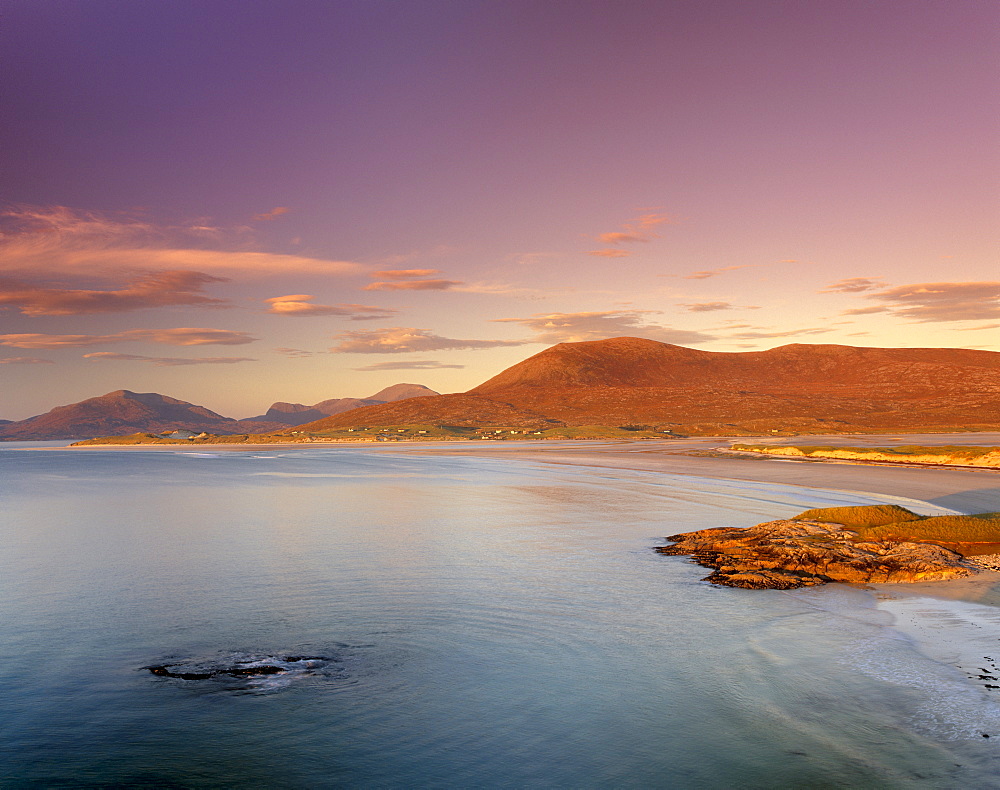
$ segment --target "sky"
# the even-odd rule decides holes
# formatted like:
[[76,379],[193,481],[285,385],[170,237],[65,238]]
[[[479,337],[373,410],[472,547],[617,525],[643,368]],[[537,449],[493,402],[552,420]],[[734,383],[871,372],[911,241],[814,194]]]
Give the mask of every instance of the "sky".
[[261,414],[276,400],[310,404],[333,397],[366,397],[395,382],[421,383],[440,392],[462,392],[553,344],[635,335],[708,351],[753,351],[792,343],[1000,349],[1000,271],[996,231],[1000,224],[1000,5],[993,0],[509,0],[3,0],[0,148],[0,419],[21,419],[117,389],[166,394],[236,418]]

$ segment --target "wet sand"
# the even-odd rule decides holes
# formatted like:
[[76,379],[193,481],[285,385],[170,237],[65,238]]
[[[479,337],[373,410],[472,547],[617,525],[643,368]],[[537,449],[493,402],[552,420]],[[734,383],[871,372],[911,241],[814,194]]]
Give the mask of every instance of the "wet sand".
[[[576,441],[533,443],[507,442],[443,443],[423,445],[394,445],[385,449],[393,452],[436,453],[516,458],[538,462],[683,474],[890,495],[916,499],[963,513],[1000,512],[1000,474],[994,470],[936,467],[870,465],[780,458],[698,454],[729,446],[731,439],[710,438],[656,441]],[[972,444],[1000,444],[1000,434],[935,434],[906,437],[907,443]],[[827,443],[827,439],[840,439],[845,444],[858,443],[859,436],[844,437],[801,437],[801,443]],[[863,437],[875,446],[886,444],[889,437]]]

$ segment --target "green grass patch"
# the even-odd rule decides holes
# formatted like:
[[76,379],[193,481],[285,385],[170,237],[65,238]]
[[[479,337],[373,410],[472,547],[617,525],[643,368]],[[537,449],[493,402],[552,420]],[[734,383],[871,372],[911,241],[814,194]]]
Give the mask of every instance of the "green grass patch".
[[825,508],[808,510],[794,517],[795,519],[810,520],[842,524],[851,528],[867,528],[919,520],[921,516],[897,505],[875,505],[873,506],[860,506]]
[[809,456],[817,453],[840,452],[847,452],[862,455],[879,454],[899,456],[903,458],[910,456],[950,456],[972,460],[1000,450],[996,447],[976,446],[931,446],[905,445],[885,447],[869,447],[817,445],[801,445],[787,446],[733,443],[731,449],[752,452],[779,452],[785,450],[797,451]]
[[896,505],[864,506],[826,508],[807,510],[793,518],[841,524],[857,532],[862,539],[883,540],[912,540],[945,543],[1000,543],[1000,513],[987,513],[972,515],[952,515],[924,517]]
[[950,515],[925,518],[912,522],[879,526],[866,529],[859,533],[864,537],[882,540],[891,539],[906,539],[953,543],[1000,543],[1000,513],[986,513],[973,515]]

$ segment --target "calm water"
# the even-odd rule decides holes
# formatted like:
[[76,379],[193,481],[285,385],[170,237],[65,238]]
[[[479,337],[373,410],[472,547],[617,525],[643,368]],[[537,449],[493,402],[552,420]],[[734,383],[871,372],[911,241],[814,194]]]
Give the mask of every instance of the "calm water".
[[[665,535],[709,526],[748,525],[811,507],[860,501],[847,495],[787,486],[535,464],[512,460],[406,454],[348,447],[242,452],[24,450],[9,446],[0,450],[0,590],[0,787],[324,788],[331,787],[596,787],[732,788],[991,787],[999,770],[1000,739],[981,739],[980,729],[997,724],[995,709],[953,670],[923,658],[882,625],[867,593],[839,586],[791,593],[718,589],[698,581],[708,571],[649,550]],[[323,655],[332,661],[315,672],[229,682],[155,677],[142,667],[172,661],[215,661],[234,655]]]

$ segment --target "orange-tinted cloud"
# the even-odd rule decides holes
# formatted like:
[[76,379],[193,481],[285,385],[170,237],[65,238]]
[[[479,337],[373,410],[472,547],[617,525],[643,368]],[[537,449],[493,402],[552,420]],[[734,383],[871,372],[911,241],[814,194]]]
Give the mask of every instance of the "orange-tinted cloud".
[[0,304],[17,308],[25,315],[40,316],[75,315],[120,312],[156,307],[184,305],[222,306],[226,301],[209,297],[201,292],[207,283],[223,282],[223,279],[194,271],[165,271],[147,275],[118,289],[104,290],[63,288],[31,284],[23,281],[7,278],[0,279]]
[[825,287],[819,293],[829,293],[834,292],[849,293],[853,293],[869,291],[884,287],[888,284],[878,279],[859,277],[853,277],[840,280]]
[[426,277],[436,274],[440,274],[442,270],[434,269],[396,269],[394,270],[380,270],[372,273],[372,278],[387,280],[402,280]]
[[362,273],[365,268],[355,262],[320,259],[255,251],[253,229],[246,226],[233,228],[218,227],[204,221],[174,225],[159,225],[128,218],[113,218],[95,213],[78,211],[64,207],[22,207],[0,213],[0,271],[33,274],[54,272],[87,275],[158,270],[177,270],[216,273],[234,272],[242,276],[268,276],[295,273],[342,275]]
[[952,282],[922,283],[894,287],[872,293],[866,293],[863,298],[879,302],[877,306],[846,311],[847,314],[857,315],[866,312],[887,312],[895,316],[909,318],[919,322],[942,322],[989,319],[1000,317],[1000,281],[956,283]]
[[356,368],[353,370],[360,371],[410,370],[449,369],[461,369],[466,366],[459,364],[446,364],[431,360],[415,360],[413,361],[394,361],[374,364]]
[[77,334],[73,335],[64,335],[29,333],[0,335],[0,346],[33,349],[52,349],[89,346],[122,342],[148,342],[179,346],[212,345],[239,345],[255,342],[255,338],[246,333],[227,330],[200,328],[176,328],[159,330],[129,330],[117,333],[104,335]]
[[633,242],[649,242],[649,238],[636,233],[620,232],[610,232],[600,234],[595,238],[602,243],[609,244],[615,244]]
[[724,267],[712,270],[705,270],[693,272],[682,277],[685,279],[705,279],[713,277],[725,272],[738,270],[748,267],[745,265],[739,265],[735,266]]
[[271,221],[282,215],[288,213],[291,209],[287,207],[278,206],[267,212],[260,214],[254,215],[253,220],[258,221]]
[[[623,225],[624,230],[601,233],[595,237],[601,243],[610,245],[627,244],[640,242],[645,243],[658,236],[652,229],[670,221],[668,215],[656,213],[646,213],[628,222]],[[599,250],[588,254],[599,254]],[[622,257],[620,256],[605,256],[609,257]]]
[[812,335],[826,333],[833,331],[832,329],[824,327],[818,327],[814,328],[809,328],[783,331],[763,332],[744,332],[731,335],[728,337],[739,339],[762,339],[792,337],[803,335]]
[[272,314],[299,317],[326,316],[345,316],[352,320],[371,320],[379,318],[386,318],[396,315],[400,311],[358,304],[343,303],[335,305],[323,305],[310,303],[314,296],[302,294],[284,296],[270,298],[263,300],[271,305],[268,312]]
[[341,342],[329,349],[335,353],[401,353],[420,352],[451,349],[475,349],[522,345],[526,341],[506,341],[455,339],[434,335],[428,330],[413,328],[394,327],[376,330],[340,332],[334,339]]
[[723,310],[733,309],[734,306],[728,302],[706,302],[702,303],[690,303],[679,305],[684,307],[691,312],[705,312]]
[[439,279],[435,280],[416,280],[393,282],[372,282],[362,290],[369,291],[425,290],[447,290],[463,284],[461,281],[457,281]]
[[592,250],[587,252],[588,255],[611,258],[619,258],[631,256],[633,253],[629,251],[616,249],[602,249],[598,250]]
[[272,350],[276,353],[293,358],[302,358],[314,356],[317,352],[285,347],[280,347]]
[[0,365],[5,364],[53,364],[52,360],[30,357],[8,357],[6,358],[0,358]]
[[138,355],[122,354],[113,352],[95,352],[82,355],[87,359],[148,362],[156,366],[178,366],[208,364],[230,364],[257,360],[251,358],[229,357],[189,358],[153,357]]
[[715,339],[713,336],[699,332],[646,323],[646,316],[659,311],[637,310],[539,314],[526,318],[495,319],[496,322],[520,324],[535,332],[534,342],[550,344],[596,340],[624,336],[640,337],[675,344],[699,344]]

